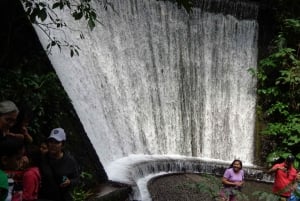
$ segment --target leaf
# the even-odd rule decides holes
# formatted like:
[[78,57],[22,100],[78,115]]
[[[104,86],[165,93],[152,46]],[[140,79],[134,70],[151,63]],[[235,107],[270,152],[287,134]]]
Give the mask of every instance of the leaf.
[[39,13],[39,19],[40,17],[41,21],[45,21],[45,20],[47,17],[47,13],[46,8],[43,8]]
[[56,2],[52,5],[52,9],[54,9],[60,6],[61,3],[60,2]]
[[95,26],[95,24],[94,20],[90,19],[88,21],[88,25],[91,30],[93,30]]
[[82,18],[83,17],[83,13],[81,11],[77,12],[79,11],[76,11],[72,13],[72,17],[73,16],[75,20],[78,20]]

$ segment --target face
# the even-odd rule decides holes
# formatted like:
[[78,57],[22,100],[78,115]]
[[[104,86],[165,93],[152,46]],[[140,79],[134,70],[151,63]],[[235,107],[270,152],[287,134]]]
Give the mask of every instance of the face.
[[300,170],[297,174],[297,178],[296,176],[298,182],[299,180],[300,182]]
[[241,169],[241,165],[239,161],[235,161],[233,164],[233,169],[236,173],[237,172]]
[[29,167],[29,161],[28,157],[23,155],[20,161],[19,168],[24,169],[28,167]]
[[1,161],[4,169],[7,170],[15,170],[19,168],[22,163],[23,153],[24,155],[24,149],[23,149],[19,151],[19,153],[12,156],[2,156]]
[[12,113],[8,113],[0,115],[0,129],[5,130],[7,130],[15,124],[18,114],[18,112],[10,112]]
[[56,155],[60,153],[62,151],[63,143],[58,141],[54,139],[50,139],[47,141],[48,149],[48,153],[51,155]]
[[40,151],[42,154],[46,154],[48,151],[48,147],[46,143],[42,143],[40,146]]

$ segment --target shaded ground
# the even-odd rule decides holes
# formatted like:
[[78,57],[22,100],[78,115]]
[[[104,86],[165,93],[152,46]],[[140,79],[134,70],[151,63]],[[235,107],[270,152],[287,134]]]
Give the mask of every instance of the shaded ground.
[[[210,176],[207,178],[203,176],[195,174],[177,174],[175,175],[168,175],[156,178],[155,178],[149,182],[148,187],[150,193],[152,197],[152,201],[213,201],[212,194],[217,193],[218,195],[218,186],[220,186],[221,178],[211,177]],[[242,191],[244,198],[239,200],[243,201],[247,200],[246,197],[250,201],[257,201],[259,200],[257,196],[252,196],[253,192],[262,191],[267,193],[271,193],[272,184],[269,184],[251,181],[247,181]],[[196,186],[199,182],[201,185],[202,193]],[[203,193],[203,190],[213,190],[208,193]]]
[[92,194],[88,200],[89,201],[126,201],[130,200],[128,198],[131,191],[131,187],[129,185],[123,184],[116,182],[108,181],[106,182],[101,184],[93,189],[91,189]]

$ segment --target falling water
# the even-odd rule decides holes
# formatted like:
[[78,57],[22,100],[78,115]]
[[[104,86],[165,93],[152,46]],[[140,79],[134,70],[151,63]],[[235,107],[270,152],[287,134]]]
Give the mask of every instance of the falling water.
[[[250,164],[253,162],[255,95],[256,81],[247,70],[251,68],[256,68],[258,24],[256,20],[257,9],[253,9],[253,5],[231,4],[231,8],[226,7],[226,1],[198,1],[199,5],[189,14],[168,1],[144,0],[112,0],[113,10],[110,6],[106,11],[102,5],[95,4],[101,23],[92,31],[87,30],[86,23],[79,21],[74,21],[63,12],[61,14],[71,29],[55,32],[56,37],[73,41],[81,47],[80,56],[71,58],[68,50],[54,51],[49,57],[64,87],[70,98],[87,134],[110,178],[110,168],[115,161],[135,154],[150,155],[179,155],[228,161],[238,158]],[[46,47],[48,41],[44,34],[36,27],[41,43]],[[251,11],[252,18],[242,18],[241,13]],[[81,41],[78,29],[83,32],[85,39]]]

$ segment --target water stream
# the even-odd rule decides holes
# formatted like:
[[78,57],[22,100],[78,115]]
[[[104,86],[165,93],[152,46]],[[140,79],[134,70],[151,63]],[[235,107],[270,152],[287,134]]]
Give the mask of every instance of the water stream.
[[[238,1],[219,0],[209,1],[198,0],[198,6],[189,14],[168,1],[144,0],[112,0],[113,8],[104,9],[102,5],[98,5],[94,2],[101,22],[93,31],[89,31],[85,23],[73,20],[63,12],[59,13],[72,29],[54,32],[56,37],[73,41],[81,47],[80,56],[71,58],[69,50],[53,51],[49,58],[70,98],[87,134],[95,149],[109,177],[116,178],[115,173],[116,164],[135,155],[151,155],[170,156],[175,155],[216,160],[231,161],[236,157],[249,164],[253,164],[255,106],[256,100],[256,81],[247,70],[256,67],[257,52],[258,24],[256,18],[258,10],[255,5]],[[49,41],[40,30],[36,29],[41,42],[45,48]],[[85,39],[80,39],[79,29],[83,32]]]

